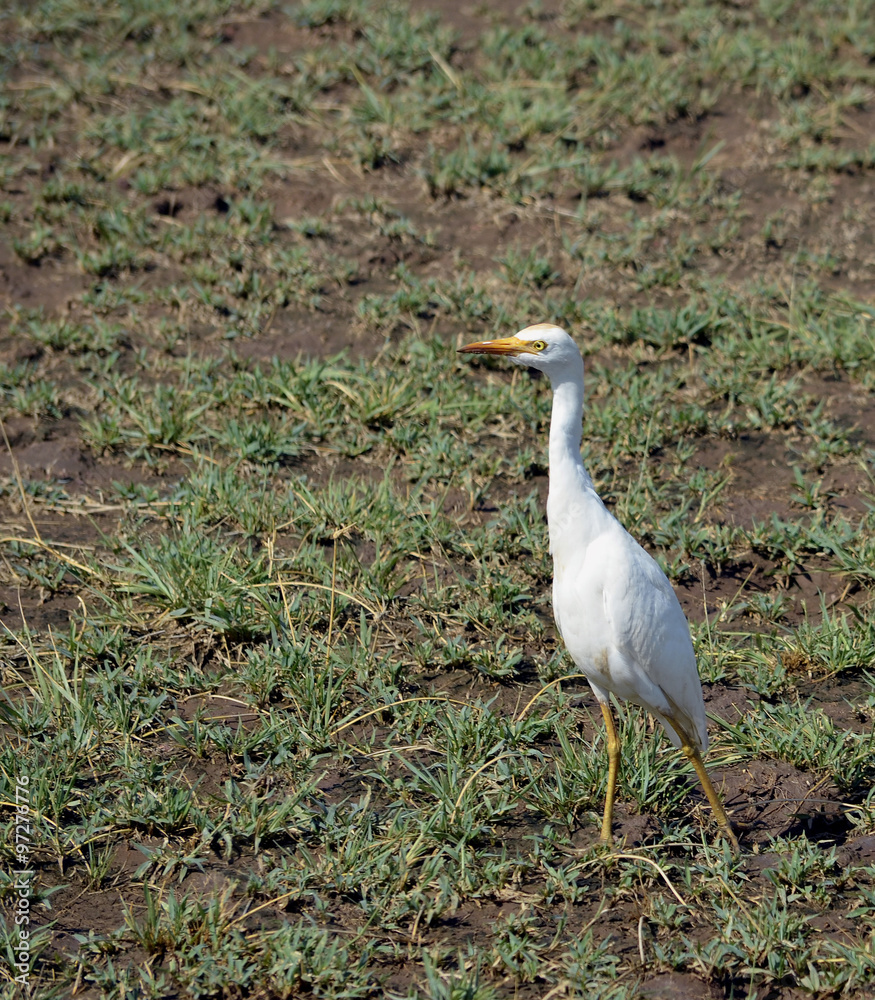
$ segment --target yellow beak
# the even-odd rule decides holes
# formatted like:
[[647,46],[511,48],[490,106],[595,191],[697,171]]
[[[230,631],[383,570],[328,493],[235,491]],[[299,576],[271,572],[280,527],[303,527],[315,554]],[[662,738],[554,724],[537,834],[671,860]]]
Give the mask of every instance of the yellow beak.
[[540,353],[532,347],[532,343],[514,336],[506,338],[488,341],[471,343],[458,349],[458,353],[474,353],[498,355],[535,354]]

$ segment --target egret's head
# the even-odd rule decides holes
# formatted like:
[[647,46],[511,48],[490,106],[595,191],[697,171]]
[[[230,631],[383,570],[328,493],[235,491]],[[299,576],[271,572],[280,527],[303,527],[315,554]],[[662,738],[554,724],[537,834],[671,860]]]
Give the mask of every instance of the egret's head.
[[506,338],[469,344],[459,349],[461,353],[489,354],[506,356],[515,363],[542,371],[552,379],[558,376],[574,375],[582,369],[581,355],[575,343],[566,331],[552,324],[542,323],[527,327],[514,336]]

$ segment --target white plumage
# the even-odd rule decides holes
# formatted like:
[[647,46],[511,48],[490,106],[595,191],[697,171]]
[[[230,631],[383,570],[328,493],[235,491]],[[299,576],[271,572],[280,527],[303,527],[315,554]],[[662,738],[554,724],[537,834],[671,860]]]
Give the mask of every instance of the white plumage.
[[611,840],[612,813],[620,748],[610,708],[609,694],[645,707],[662,723],[671,739],[692,761],[724,834],[737,846],[729,821],[700,759],[708,744],[704,703],[688,623],[671,585],[659,566],[603,505],[584,466],[580,453],[584,388],[582,356],[570,335],[552,324],[536,324],[512,337],[470,344],[461,352],[504,355],[517,363],[543,371],[551,380],[553,400],[549,442],[549,490],[547,506],[551,552],[554,564],[553,603],[556,625],[577,667],[585,674],[600,704],[607,728],[609,763],[608,790],[602,827],[602,840]]

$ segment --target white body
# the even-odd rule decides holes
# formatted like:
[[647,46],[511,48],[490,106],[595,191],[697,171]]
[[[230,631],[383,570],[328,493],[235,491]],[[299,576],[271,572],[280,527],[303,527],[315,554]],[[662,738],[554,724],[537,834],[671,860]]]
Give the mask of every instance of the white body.
[[598,699],[607,704],[609,693],[647,708],[660,720],[676,747],[681,741],[664,716],[671,715],[680,722],[703,753],[708,745],[704,704],[688,624],[672,587],[657,563],[606,509],[583,467],[579,451],[569,451],[570,441],[557,441],[556,406],[562,406],[562,396],[555,396],[551,429],[550,484],[547,510],[554,567],[553,604],[556,625],[576,665],[586,675]]

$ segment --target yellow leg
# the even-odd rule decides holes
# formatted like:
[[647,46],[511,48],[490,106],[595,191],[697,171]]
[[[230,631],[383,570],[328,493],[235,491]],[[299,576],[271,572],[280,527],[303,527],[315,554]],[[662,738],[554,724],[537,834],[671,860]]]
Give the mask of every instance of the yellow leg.
[[607,748],[609,765],[606,798],[600,840],[607,844],[612,844],[612,822],[613,808],[620,758],[620,745],[610,706],[611,705],[599,702],[606,727]]
[[708,799],[720,828],[731,844],[735,851],[739,852],[739,844],[719,796],[713,785],[707,772],[698,749],[689,737],[681,725],[669,716],[668,720],[680,738],[682,751],[692,764]]

